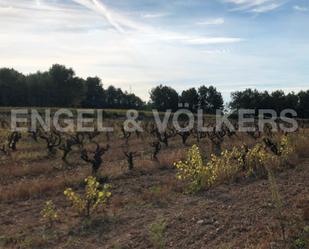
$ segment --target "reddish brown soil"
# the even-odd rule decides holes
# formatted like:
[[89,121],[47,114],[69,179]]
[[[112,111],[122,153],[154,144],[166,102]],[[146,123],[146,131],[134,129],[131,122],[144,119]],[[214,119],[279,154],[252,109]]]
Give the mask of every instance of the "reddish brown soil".
[[[164,237],[166,244],[165,248],[196,249],[279,248],[277,249],[289,248],[288,242],[283,243],[278,220],[275,218],[276,210],[272,202],[268,179],[252,179],[218,186],[211,190],[194,195],[186,195],[182,193],[182,187],[175,179],[175,170],[170,168],[161,169],[154,165],[145,170],[139,168],[132,172],[111,178],[113,196],[107,213],[96,216],[87,224],[81,221],[69,207],[61,191],[56,192],[49,197],[44,197],[23,201],[1,202],[0,207],[0,248],[69,248],[76,249],[121,248],[136,249],[155,248],[150,238],[149,225],[162,219],[166,220],[167,225]],[[309,160],[302,160],[295,168],[287,169],[276,176],[278,186],[284,205],[286,235],[290,241],[297,230],[294,225],[294,221],[303,222],[302,213],[309,205]],[[61,222],[55,225],[52,231],[44,229],[44,225],[40,218],[44,200],[52,199],[61,210]]]

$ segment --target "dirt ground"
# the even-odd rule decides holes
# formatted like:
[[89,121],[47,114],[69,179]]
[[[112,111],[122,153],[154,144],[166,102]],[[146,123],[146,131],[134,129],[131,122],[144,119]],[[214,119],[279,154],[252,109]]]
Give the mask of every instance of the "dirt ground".
[[[197,195],[184,195],[177,191],[177,184],[174,180],[175,175],[172,169],[155,169],[150,172],[138,171],[114,180],[113,191],[113,198],[111,202],[111,210],[103,216],[96,217],[91,224],[80,224],[78,217],[63,215],[62,221],[46,234],[43,230],[44,225],[40,221],[40,211],[42,207],[43,200],[39,199],[6,203],[0,204],[0,233],[2,239],[12,237],[11,241],[1,248],[20,248],[30,246],[30,248],[140,248],[153,248],[153,243],[150,238],[149,225],[164,219],[166,223],[166,230],[164,234],[166,248],[188,248],[192,249],[209,248],[269,248],[272,241],[274,246],[281,238],[279,225],[274,215],[275,211],[272,202],[268,183],[266,179],[242,182],[219,186],[207,192]],[[309,179],[308,160],[302,162],[295,168],[281,173],[277,177],[277,182],[284,205],[284,210],[289,219],[302,215],[303,208],[308,205],[309,195],[308,183]],[[52,199],[62,208],[67,209],[65,198],[56,196]],[[14,246],[14,240],[19,236],[23,239]]]
[[[59,158],[47,160],[45,156],[34,153],[45,149],[41,144],[28,146],[26,142],[20,146],[19,156],[14,156],[13,160],[7,158],[2,160],[0,167],[1,175],[0,232],[0,248],[52,248],[85,249],[112,248],[117,249],[136,248],[228,249],[282,249],[286,248],[305,249],[305,247],[292,247],[293,241],[297,239],[301,230],[308,225],[309,189],[309,158],[303,158],[276,175],[276,179],[283,205],[284,215],[283,221],[277,219],[277,211],[271,197],[271,193],[268,179],[244,179],[215,187],[207,191],[191,195],[183,193],[183,186],[175,177],[176,172],[171,163],[182,157],[188,147],[175,150],[172,143],[170,150],[162,152],[159,163],[149,161],[147,157],[140,157],[133,172],[127,172],[124,159],[114,160],[120,151],[107,155],[108,167],[102,169],[109,177],[108,181],[112,184],[112,197],[106,211],[93,216],[91,220],[83,220],[73,211],[62,192],[68,185],[81,192],[83,179],[90,173],[90,169],[81,162],[74,161],[75,168],[63,170],[57,167],[61,164]],[[47,228],[41,217],[41,211],[46,200],[53,200],[60,212],[60,221],[51,228]],[[284,227],[285,242],[280,224],[283,222]],[[153,232],[153,227],[158,228],[159,232]],[[31,157],[24,153],[31,151]]]

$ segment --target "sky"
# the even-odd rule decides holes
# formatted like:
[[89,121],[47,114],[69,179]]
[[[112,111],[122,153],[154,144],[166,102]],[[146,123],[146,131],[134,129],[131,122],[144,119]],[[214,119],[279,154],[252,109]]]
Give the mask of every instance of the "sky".
[[79,77],[97,76],[102,79],[104,87],[112,84],[125,90],[134,92],[144,100],[148,100],[151,88],[160,84],[169,85],[178,91],[203,85],[214,85],[222,93],[227,102],[231,92],[248,88],[256,88],[260,90],[270,90],[282,89],[286,91],[297,91],[309,88],[309,0],[0,0],[0,67],[12,67],[26,74],[49,69],[52,64],[59,63],[73,68]]

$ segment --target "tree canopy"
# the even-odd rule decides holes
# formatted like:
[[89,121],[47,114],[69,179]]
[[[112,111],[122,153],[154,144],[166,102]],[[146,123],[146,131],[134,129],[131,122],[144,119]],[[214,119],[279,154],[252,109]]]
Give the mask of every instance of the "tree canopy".
[[89,77],[85,80],[76,76],[74,70],[58,64],[54,64],[47,72],[39,72],[28,75],[24,75],[13,69],[4,68],[0,69],[0,106],[25,107],[29,106],[46,107],[73,107],[96,108],[134,108],[139,109],[144,107],[145,103],[138,97],[133,94],[130,94],[112,86],[104,89],[100,78],[96,77]]
[[160,111],[165,111],[169,109],[173,110],[174,111],[178,109],[179,97],[178,93],[172,88],[167,86],[159,85],[151,90],[150,95],[150,102],[153,108],[155,108],[159,110]]
[[[57,64],[55,64],[47,71],[25,75],[13,69],[5,68],[0,68],[0,106],[11,107],[71,107],[94,108],[129,109],[142,109],[153,108],[163,112],[169,109],[175,111],[179,108],[179,104],[183,104],[182,107],[187,108],[194,112],[198,109],[202,109],[204,113],[215,114],[217,110],[223,110],[224,102],[221,93],[213,86],[209,86],[203,85],[196,89],[192,87],[184,90],[180,93],[171,87],[166,85],[159,85],[153,88],[150,92],[150,100],[147,104],[140,98],[134,94],[126,92],[112,85],[104,88],[101,78],[95,77],[89,77],[85,79],[77,77],[73,69]],[[231,95],[231,101],[228,106],[233,109],[272,109],[279,113],[285,109],[293,109],[297,111],[299,117],[304,118],[309,118],[309,90],[305,91],[286,93],[281,90],[271,92],[265,91],[259,91],[255,89],[245,89],[247,90],[233,92]]]
[[299,117],[304,118],[309,118],[309,90],[305,91],[301,91],[297,93],[292,92],[287,94],[280,90],[274,91],[270,93],[266,91],[261,92],[255,89],[245,89],[247,90],[233,92],[231,95],[232,99],[229,106],[233,109],[241,109],[239,108],[248,109],[256,109],[254,110],[263,109],[273,109],[279,114],[282,110],[287,109],[292,109],[297,112]]

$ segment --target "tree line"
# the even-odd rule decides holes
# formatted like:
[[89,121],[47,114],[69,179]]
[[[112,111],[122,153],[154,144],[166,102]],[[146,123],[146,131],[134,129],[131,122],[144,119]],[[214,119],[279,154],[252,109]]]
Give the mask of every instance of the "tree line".
[[119,88],[111,86],[105,89],[100,78],[96,77],[88,77],[86,80],[76,76],[74,70],[58,64],[54,64],[48,71],[25,75],[13,69],[5,68],[0,68],[0,106],[9,107],[71,107],[94,108],[127,109],[133,108],[136,109],[148,109],[155,108],[160,111],[164,111],[168,109],[175,111],[178,107],[179,102],[189,103],[190,109],[194,110],[200,107],[211,113],[215,113],[215,110],[223,108],[223,99],[220,93],[213,87],[202,86],[197,90],[193,88],[184,91],[179,95],[176,90],[170,87],[161,85],[152,89],[150,95],[150,100],[147,104],[134,94],[123,91]]
[[262,109],[270,109],[274,110],[279,114],[282,110],[287,109],[291,109],[295,110],[300,118],[309,118],[309,90],[303,91],[297,92],[299,93],[291,92],[286,94],[281,90],[273,91],[273,92],[253,90],[251,89],[245,89],[247,90],[233,92],[231,95],[232,99],[229,105],[233,109],[241,109],[239,108],[248,109],[253,109],[257,110]]
[[[128,109],[149,109],[153,108],[163,111],[170,109],[174,111],[181,107],[187,108],[194,112],[198,109],[202,109],[205,113],[214,114],[218,110],[223,110],[224,104],[222,94],[215,87],[202,85],[198,88],[192,88],[184,90],[179,94],[174,88],[164,85],[160,85],[150,90],[150,101],[147,103],[133,93],[129,93],[113,86],[104,87],[100,78],[96,77],[89,77],[85,79],[76,76],[74,70],[58,64],[54,64],[48,71],[25,75],[13,69],[5,68],[0,68],[0,106],[7,107],[70,107],[93,108]],[[297,93],[292,92],[287,94],[279,90],[270,93],[266,91],[262,92],[254,89],[245,89],[247,90],[233,92],[228,107],[232,109],[273,109],[279,113],[284,109],[293,109],[297,111],[299,117],[305,118],[309,118],[309,91],[301,91]],[[180,107],[179,103],[188,104]]]
[[0,69],[0,106],[23,107],[35,106],[36,107],[72,107],[95,108],[115,108],[119,109],[124,108],[143,108],[144,103],[140,98],[133,94],[123,91],[119,88],[111,86],[104,90],[100,77],[88,77],[86,80],[76,76],[74,70],[61,65],[55,64],[47,72],[39,72],[29,75],[25,75],[13,69],[4,68]]

